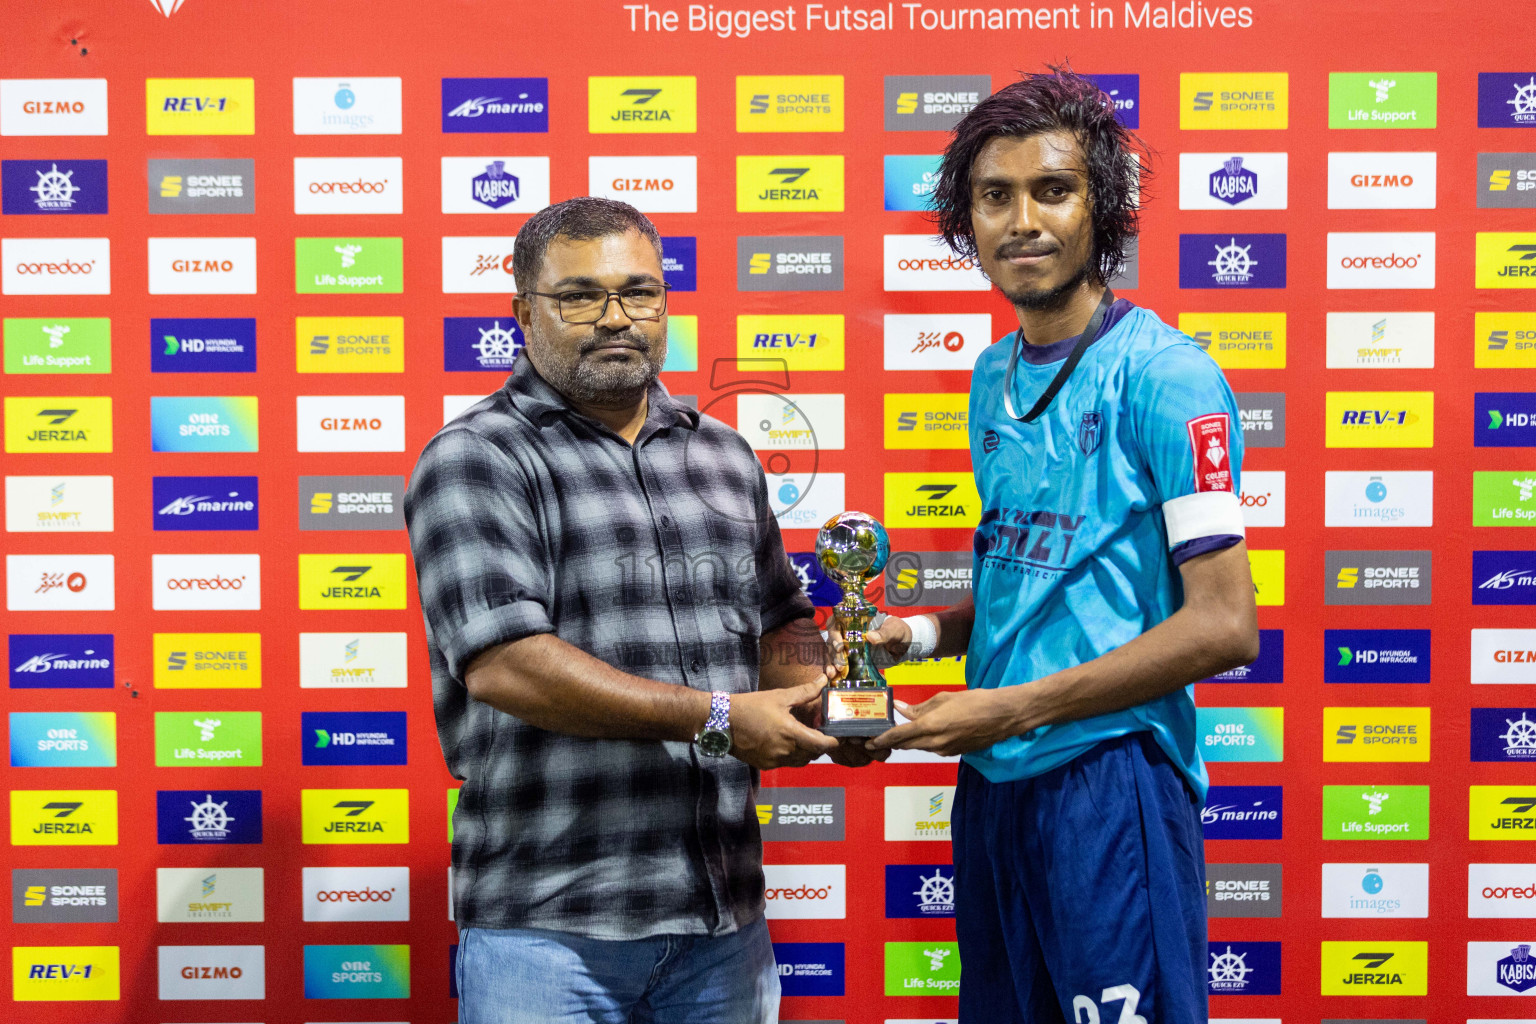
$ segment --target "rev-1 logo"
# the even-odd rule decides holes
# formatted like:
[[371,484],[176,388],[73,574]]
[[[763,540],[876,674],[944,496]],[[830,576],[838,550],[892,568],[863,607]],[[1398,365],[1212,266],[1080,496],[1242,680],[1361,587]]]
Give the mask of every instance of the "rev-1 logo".
[[1063,513],[1015,509],[990,509],[983,512],[973,540],[975,553],[995,566],[1039,577],[1052,577],[1064,571],[1076,533],[1086,519],[1086,515],[1071,516]]

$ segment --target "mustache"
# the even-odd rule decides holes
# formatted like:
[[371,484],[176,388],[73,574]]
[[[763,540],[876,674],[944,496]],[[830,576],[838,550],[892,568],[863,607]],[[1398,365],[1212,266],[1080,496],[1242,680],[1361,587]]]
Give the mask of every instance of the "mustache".
[[646,338],[631,328],[620,332],[599,334],[595,332],[590,338],[582,342],[579,348],[579,354],[585,355],[616,343],[622,343],[639,351],[644,354],[648,354],[652,346]]
[[1028,244],[1021,242],[1008,242],[998,246],[994,253],[995,258],[1000,260],[1015,257],[1034,257],[1046,255],[1057,251],[1057,246],[1047,243],[1040,243]]

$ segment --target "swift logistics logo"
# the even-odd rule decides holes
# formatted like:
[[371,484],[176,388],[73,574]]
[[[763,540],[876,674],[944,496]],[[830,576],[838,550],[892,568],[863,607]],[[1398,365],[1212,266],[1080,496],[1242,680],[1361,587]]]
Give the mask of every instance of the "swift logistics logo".
[[444,133],[542,133],[549,131],[549,87],[547,78],[443,78],[441,82],[441,128]]
[[13,947],[13,999],[19,1002],[42,1001],[116,1001],[120,999],[121,977],[118,946],[18,946]]
[[407,866],[393,867],[304,867],[302,874],[303,896],[303,921],[408,921],[410,917],[410,875]]
[[352,294],[401,293],[403,289],[403,240],[399,237],[295,237],[295,291],[300,294]]
[[1474,471],[1473,476],[1473,526],[1536,526],[1536,469],[1517,472],[1497,471]]
[[1435,319],[1433,312],[1328,312],[1326,316],[1326,364],[1328,368],[1374,369],[1379,368],[1433,368],[1435,349],[1434,331]]
[[1536,288],[1536,232],[1477,232],[1475,244],[1475,283],[1477,288],[1522,289]]
[[158,767],[262,766],[262,717],[260,712],[195,712],[155,712],[155,762]]
[[505,213],[532,213],[550,204],[550,162],[547,156],[496,156],[492,157],[441,157],[441,212],[447,214]]
[[1471,684],[1506,684],[1527,685],[1536,684],[1536,629],[1472,629],[1471,634]]
[[628,133],[695,133],[697,129],[697,79],[692,76],[589,76],[588,81],[588,131],[593,134]]
[[1393,785],[1329,785],[1323,787],[1323,840],[1350,839],[1425,840],[1429,838],[1429,787]]
[[254,159],[171,158],[147,160],[147,208],[151,214],[254,214]]
[[892,865],[885,866],[885,916],[889,919],[931,919],[954,918],[955,887],[953,866],[948,864]]
[[115,687],[114,666],[114,637],[110,634],[9,634],[8,664],[10,689],[109,689]]
[[118,844],[118,802],[116,790],[12,790],[10,794],[10,831],[12,846],[89,846]]
[[884,836],[887,841],[949,841],[955,786],[886,786],[884,792]]
[[1325,397],[1325,443],[1328,448],[1431,448],[1434,443],[1434,391],[1410,392],[1376,391],[1359,392],[1327,391]]
[[1206,967],[1208,994],[1213,995],[1279,995],[1281,990],[1281,942],[1209,942]]
[[403,505],[404,478],[400,476],[300,476],[299,481],[299,522],[301,530],[404,530]]
[[1196,733],[1199,737],[1199,747],[1202,757],[1208,762],[1280,762],[1284,760],[1284,707],[1202,707],[1197,709]]
[[117,763],[117,739],[116,714],[112,712],[11,712],[9,716],[10,762],[11,767],[115,767]]
[[1256,313],[1179,313],[1178,329],[1188,335],[1224,369],[1282,369],[1286,367],[1287,347],[1286,313],[1282,312]]
[[1325,605],[1429,605],[1432,597],[1432,553],[1427,550],[1354,550],[1350,551],[1326,551],[1325,556]]
[[1180,73],[1179,98],[1179,127],[1184,130],[1233,129],[1286,129],[1288,125],[1288,73],[1192,73]]
[[588,158],[589,194],[624,201],[645,212],[697,212],[698,182],[697,156],[592,156]]
[[402,609],[406,607],[405,555],[398,553],[349,554],[300,554],[298,572],[299,606],[302,610],[341,610]]
[[965,449],[969,448],[968,421],[968,395],[955,393],[907,393],[887,392],[884,397],[884,448],[889,449]]
[[1201,812],[1204,839],[1279,840],[1283,835],[1283,788],[1279,786],[1211,786]]
[[1324,744],[1323,761],[1328,762],[1426,762],[1430,760],[1430,709],[1426,707],[1394,707],[1325,707],[1323,723]]
[[145,84],[146,106],[146,134],[151,135],[255,135],[254,80],[250,78],[147,78]]
[[151,370],[156,373],[192,372],[254,372],[256,368],[256,322],[254,318],[155,318],[150,321],[149,337]]
[[736,156],[736,208],[738,212],[842,212],[844,208],[844,156],[838,155]]
[[1179,234],[1179,287],[1185,289],[1285,288],[1287,278],[1287,238],[1285,234],[1224,233],[1220,234]]
[[201,790],[161,790],[156,792],[157,843],[163,845],[259,844],[263,841],[262,813],[262,792],[258,790]]
[[293,115],[293,134],[298,135],[353,135],[402,134],[402,80],[398,77],[359,77],[337,78],[295,77],[292,81]]
[[400,373],[404,371],[403,317],[378,316],[366,317],[300,317],[295,318],[297,372],[302,373]]
[[304,994],[307,999],[405,999],[410,997],[410,945],[304,945]]
[[152,502],[154,509],[154,530],[159,531],[205,531],[216,530],[253,531],[259,528],[258,477],[157,477],[152,479]]
[[1536,995],[1536,957],[1531,956],[1533,941],[1505,941],[1496,942],[1467,942],[1467,995],[1472,996],[1489,996]]
[[1478,208],[1500,208],[1504,209],[1536,207],[1536,153],[1479,153],[1477,173],[1478,189]]
[[885,984],[884,991],[887,996],[930,996],[958,993],[960,982],[961,967],[957,941],[934,942],[885,942],[884,947]]
[[1536,840],[1536,786],[1486,786],[1474,785],[1469,787],[1469,838],[1473,840]]
[[9,476],[5,477],[6,532],[65,534],[114,531],[113,482],[111,476]]
[[1208,917],[1273,918],[1282,917],[1283,887],[1282,864],[1253,864],[1209,863],[1206,867],[1206,896]]
[[117,923],[119,916],[119,893],[118,874],[115,869],[12,869],[11,876],[13,923]]
[[764,842],[783,841],[843,841],[845,834],[845,790],[841,787],[768,787],[759,790],[755,811]]
[[1427,995],[1428,964],[1427,941],[1322,941],[1321,946],[1321,993],[1325,995],[1346,996]]
[[111,293],[111,269],[110,242],[108,238],[8,238],[0,239],[0,295],[106,295]]
[[253,396],[152,396],[151,401],[152,452],[254,452],[259,450],[258,398]]
[[843,370],[845,358],[845,319],[841,314],[829,315],[767,314],[763,315],[737,315],[737,358],[742,359],[781,358],[789,371]]
[[1288,154],[1283,152],[1228,152],[1192,152],[1179,154],[1179,208],[1189,210],[1231,210],[1286,209],[1288,205]]
[[884,209],[888,211],[906,211],[925,212],[931,209],[931,196],[937,184],[941,159],[939,155],[888,155],[884,155]]
[[[884,522],[890,526],[910,526],[975,528],[982,524],[983,511],[973,475],[969,472],[935,472],[918,473],[884,473]],[[1038,537],[1037,548],[1045,542]],[[1042,520],[1041,530],[1046,530]]]
[[842,291],[844,286],[844,240],[842,236],[737,236],[737,291]]
[[301,794],[302,843],[307,844],[402,844],[409,842],[408,791],[403,789],[302,789]]
[[1280,683],[1284,681],[1284,631],[1280,629],[1260,629],[1259,634],[1259,654],[1253,662],[1221,673],[1203,680],[1204,683],[1252,683],[1263,684]]
[[157,920],[163,923],[247,922],[264,922],[264,870],[260,868],[156,868]]
[[1536,392],[1477,392],[1474,396],[1474,447],[1536,447]]
[[451,372],[471,372],[480,371],[508,373],[526,342],[521,328],[513,316],[499,317],[444,317],[443,322],[444,352],[444,370]]
[[4,372],[22,374],[87,374],[111,372],[111,341],[110,318],[5,318],[3,322],[4,338]]
[[1436,205],[1437,157],[1436,152],[1331,152],[1328,156],[1328,209],[1434,209]]
[[1327,236],[1327,288],[1332,289],[1431,289],[1435,288],[1436,238],[1435,232],[1329,232]]
[[766,132],[842,132],[844,128],[844,78],[840,75],[768,76],[737,75],[735,81],[735,122],[737,131],[743,133]]
[[1431,679],[1431,631],[1426,629],[1327,629],[1324,636],[1324,683],[1429,683]]
[[884,130],[889,131],[951,131],[964,115],[992,93],[989,75],[885,75],[883,92]]
[[61,78],[57,79],[0,79],[0,136],[91,136],[108,134],[108,107],[107,80],[103,78]]
[[302,758],[303,765],[337,766],[342,765],[403,765],[407,763],[406,712],[303,712],[301,716],[301,732],[304,744]]
[[107,187],[107,162],[103,160],[0,160],[0,211],[7,215],[29,215],[104,214],[108,212]]
[[1536,72],[1501,73],[1497,72],[1479,72],[1478,77],[1478,127],[1509,127],[1536,128]]
[[1432,129],[1437,127],[1437,74],[1433,72],[1335,72],[1329,74],[1329,129]]
[[261,687],[261,637],[259,633],[154,633],[153,638],[153,684],[156,689],[254,689]]
[[1429,909],[1428,884],[1428,864],[1424,863],[1326,863],[1322,865],[1322,918],[1427,918]]
[[754,449],[793,449],[842,450],[844,446],[844,394],[781,394],[745,393],[737,396],[737,429]]
[[1529,763],[1536,762],[1536,722],[1530,717],[1536,713],[1536,708],[1475,708],[1471,708],[1471,761],[1476,762]]
[[153,237],[148,239],[149,294],[193,294],[216,295],[255,294],[257,289],[256,241],[254,237]]
[[1496,550],[1475,551],[1473,553],[1472,581],[1474,605],[1536,605],[1536,552]]

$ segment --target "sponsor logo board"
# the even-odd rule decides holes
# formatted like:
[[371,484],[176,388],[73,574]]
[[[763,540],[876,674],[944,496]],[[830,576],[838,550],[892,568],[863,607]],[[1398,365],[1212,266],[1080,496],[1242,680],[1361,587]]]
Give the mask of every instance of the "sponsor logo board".
[[493,294],[516,292],[513,259],[515,236],[445,236],[442,240],[442,289],[445,294],[464,293]]
[[402,317],[301,317],[295,319],[297,371],[301,373],[399,373],[404,371],[403,333],[405,324]]
[[1532,942],[1521,939],[1508,941],[1467,943],[1467,996],[1491,996],[1536,995],[1536,957],[1531,957]]
[[1476,762],[1505,762],[1528,763],[1536,761],[1536,722],[1530,718],[1536,711],[1532,708],[1475,708],[1471,709],[1471,761]]
[[1477,288],[1522,289],[1536,288],[1536,232],[1477,232],[1475,243],[1475,283]]
[[1178,329],[1188,335],[1224,369],[1283,369],[1286,364],[1287,345],[1286,314],[1282,312],[1266,313],[1180,313],[1178,320]]
[[378,711],[359,712],[302,712],[301,731],[303,746],[302,762],[307,765],[402,765],[407,763],[406,713]]
[[1332,289],[1433,289],[1435,285],[1436,237],[1434,232],[1329,232],[1327,236],[1327,288]]
[[954,869],[950,864],[902,865],[885,866],[886,918],[913,918],[930,919],[953,918],[955,913],[955,892]]
[[254,194],[254,159],[169,158],[148,160],[146,177],[148,210],[150,214],[251,214],[255,213]]
[[12,869],[11,876],[13,923],[116,923],[119,918],[119,893],[118,874],[115,869]]
[[889,449],[969,449],[968,420],[969,395],[957,393],[888,393],[884,397],[884,447]]
[[1426,707],[1325,707],[1323,719],[1323,761],[1328,762],[1426,762],[1430,760],[1430,709]]
[[247,922],[264,922],[264,870],[258,867],[246,868],[220,866],[200,868],[157,868],[157,921],[164,923]]
[[885,314],[883,323],[884,365],[885,370],[971,370],[977,358],[993,341],[991,314]]
[[[482,371],[508,373],[524,345],[524,335],[515,318],[508,317],[444,317],[443,322],[444,346],[444,370],[449,371]],[[669,315],[669,360],[675,339],[677,317]]]
[[1427,629],[1326,629],[1324,633],[1324,683],[1429,683],[1431,668],[1431,631]]
[[845,790],[841,787],[764,787],[759,790],[755,807],[763,841],[843,841],[845,826]]
[[1437,74],[1433,72],[1334,72],[1329,75],[1329,129],[1431,129],[1437,127]]
[[301,794],[301,831],[303,844],[402,844],[409,842],[408,791],[404,789],[302,789]]
[[407,685],[407,642],[405,633],[299,633],[300,688],[399,688]]
[[1536,605],[1536,551],[1473,551],[1472,585],[1474,605]]
[[202,789],[198,790],[159,790],[156,795],[157,827],[157,843],[167,845],[260,844],[263,838],[262,817],[262,794],[260,790],[233,790]]
[[1478,153],[1478,208],[1500,208],[1507,209],[1536,207],[1536,153]]
[[1184,130],[1276,129],[1281,130],[1288,128],[1288,73],[1193,73],[1180,73],[1179,96],[1179,127]]
[[508,133],[548,132],[549,119],[548,78],[444,78],[441,82],[441,128],[444,133]]
[[261,687],[261,637],[259,633],[154,633],[153,638],[153,684],[156,689],[254,689]]
[[988,291],[991,287],[989,280],[984,276],[976,259],[955,254],[939,237],[927,235],[884,235],[884,290],[889,291]]
[[1427,994],[1428,970],[1427,942],[1372,941],[1322,941],[1321,946],[1321,993],[1325,995],[1346,996],[1421,995]]
[[1281,942],[1209,942],[1206,967],[1208,994],[1213,995],[1245,996],[1258,995],[1279,995],[1281,974]]
[[111,293],[110,239],[105,238],[0,238],[0,295],[106,295]]
[[[1328,209],[1434,209],[1436,205],[1437,156],[1436,152],[1329,152],[1328,157]],[[1335,262],[1330,259],[1330,272],[1336,267]],[[1386,264],[1380,269],[1391,269]]]
[[294,162],[294,213],[300,215],[323,214],[399,214],[403,212],[403,162],[401,157],[295,157]]
[[925,473],[884,473],[884,521],[889,526],[911,526],[975,528],[981,521],[981,501],[971,472],[929,472]]
[[784,865],[764,864],[766,911],[767,919],[813,919],[820,920],[845,919],[847,893],[846,866],[841,864],[823,865],[806,864]]
[[736,321],[737,353],[738,359],[781,359],[786,370],[841,370],[845,367],[845,318],[840,314],[826,315],[775,314],[753,315],[738,315]]
[[1245,447],[1283,447],[1285,443],[1285,411],[1286,405],[1284,393],[1235,393],[1239,411],[1239,421],[1242,427]]
[[1286,480],[1284,471],[1266,471],[1252,470],[1242,474],[1242,482],[1239,495],[1243,514],[1245,527],[1283,527],[1285,523],[1286,495]]
[[1474,471],[1473,476],[1473,526],[1536,526],[1536,471],[1509,472],[1505,471]]
[[22,374],[96,374],[111,372],[111,343],[110,318],[4,318],[4,372]]
[[1476,840],[1536,840],[1536,792],[1529,786],[1484,786],[1474,785],[1469,788],[1469,838]]
[[1285,288],[1287,278],[1287,240],[1284,234],[1227,233],[1223,234],[1180,234],[1179,239],[1179,287],[1186,289],[1220,289]]
[[11,611],[110,611],[115,609],[115,568],[113,555],[6,555],[7,609]]
[[958,942],[886,942],[884,946],[885,984],[884,991],[887,996],[939,996],[958,993],[961,969]]
[[50,160],[0,160],[0,211],[7,215],[104,214],[108,212],[107,191],[107,162],[103,160]]
[[845,990],[845,948],[843,943],[775,942],[772,946],[782,994],[788,996],[843,995]]
[[155,764],[162,767],[235,766],[260,766],[262,762],[262,718],[260,712],[209,711],[210,712],[155,712]]
[[1536,684],[1536,629],[1472,629],[1471,634],[1471,662],[1470,681],[1474,684]]
[[735,81],[735,123],[737,132],[841,132],[844,128],[844,79],[842,75],[760,76],[737,75]]
[[297,424],[297,451],[303,452],[404,452],[404,396],[300,396],[296,398]]
[[1322,918],[1427,918],[1429,909],[1429,865],[1425,863],[1323,863],[1322,868]]
[[1474,365],[1479,368],[1536,368],[1536,313],[1524,312],[1475,312],[1474,317]]
[[1283,889],[1282,867],[1279,863],[1256,864],[1208,863],[1206,867],[1206,893],[1208,917],[1277,918],[1281,916]]
[[816,528],[845,508],[845,474],[820,472],[811,474],[786,472],[770,474],[768,481],[770,507],[782,529]]
[[791,449],[842,450],[844,446],[844,394],[748,394],[737,396],[737,429],[754,449]]
[[1360,392],[1327,391],[1325,397],[1325,443],[1328,448],[1430,448],[1434,442],[1434,393],[1374,391]]
[[301,530],[404,530],[403,505],[404,478],[400,476],[300,476],[299,481],[299,522]]
[[1536,393],[1520,392],[1477,392],[1474,396],[1474,445],[1478,447],[1536,447]]
[[775,156],[741,155],[736,156],[736,208],[738,212],[842,212],[844,208],[844,157],[840,154],[828,155],[797,155]]
[[1532,918],[1536,913],[1536,878],[1536,864],[1524,863],[1473,863],[1468,865],[1467,917],[1472,918]]
[[690,76],[588,76],[588,131],[593,134],[632,133],[693,133],[697,131],[697,78]]
[[1355,839],[1423,840],[1429,838],[1429,787],[1393,785],[1324,785],[1323,790],[1323,836],[1324,840]]
[[18,1002],[39,1001],[116,1001],[120,999],[121,978],[118,946],[15,946],[12,951],[13,971],[13,999]]
[[884,575],[884,603],[895,607],[948,606],[970,591],[974,558],[970,551],[931,552],[908,552],[894,552],[887,563]]
[[305,997],[313,999],[404,999],[410,997],[410,946],[402,945],[305,945],[304,950],[304,975]]
[[265,998],[265,947],[260,945],[178,946],[158,946],[158,965],[159,997],[162,1001],[183,1000],[259,1000]]
[[351,135],[402,134],[402,80],[398,77],[294,77],[293,82],[293,134],[298,135]]
[[406,587],[405,556],[400,553],[379,553],[349,554],[300,554],[298,575],[299,605],[301,610],[402,609],[406,607]]
[[9,635],[8,665],[10,689],[109,689],[114,687],[114,639],[112,634],[13,634]]
[[259,610],[261,606],[261,563],[259,554],[156,554],[152,555],[152,607],[156,610]]
[[360,294],[399,293],[403,291],[403,240],[399,237],[297,237],[295,241],[295,291],[300,294]]
[[1536,72],[1478,72],[1478,127],[1536,127]]
[[157,477],[152,480],[152,502],[154,509],[154,530],[159,531],[255,530],[259,528],[258,477]]
[[259,450],[258,398],[254,396],[152,396],[151,401],[152,450],[158,452],[254,452]]
[[674,291],[697,291],[697,236],[672,236],[662,238],[663,253],[662,258],[664,282]]

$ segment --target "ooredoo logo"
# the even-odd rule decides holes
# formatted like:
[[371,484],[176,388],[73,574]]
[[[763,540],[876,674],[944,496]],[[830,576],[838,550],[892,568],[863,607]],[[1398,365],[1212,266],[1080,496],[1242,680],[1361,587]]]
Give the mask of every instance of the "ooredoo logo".
[[321,158],[301,158],[294,159],[294,213],[299,214],[399,214],[403,209],[403,160],[399,157]]
[[409,921],[410,891],[409,868],[401,867],[304,867],[303,872],[303,920],[308,921]]
[[1328,269],[1326,286],[1330,289],[1429,289],[1435,286],[1435,236],[1434,232],[1366,233],[1330,232],[1327,237]]
[[259,610],[261,605],[260,555],[254,554],[203,554],[189,555],[155,554],[152,558],[152,607],[156,610]]
[[884,240],[884,290],[889,291],[985,291],[991,287],[975,259],[960,256],[950,251],[940,238],[926,235],[885,235]]
[[0,291],[7,295],[75,295],[110,294],[110,244],[107,238],[7,238],[0,241],[0,263],[3,267]]
[[842,919],[846,917],[846,865],[768,865],[764,864],[766,915],[769,919]]

